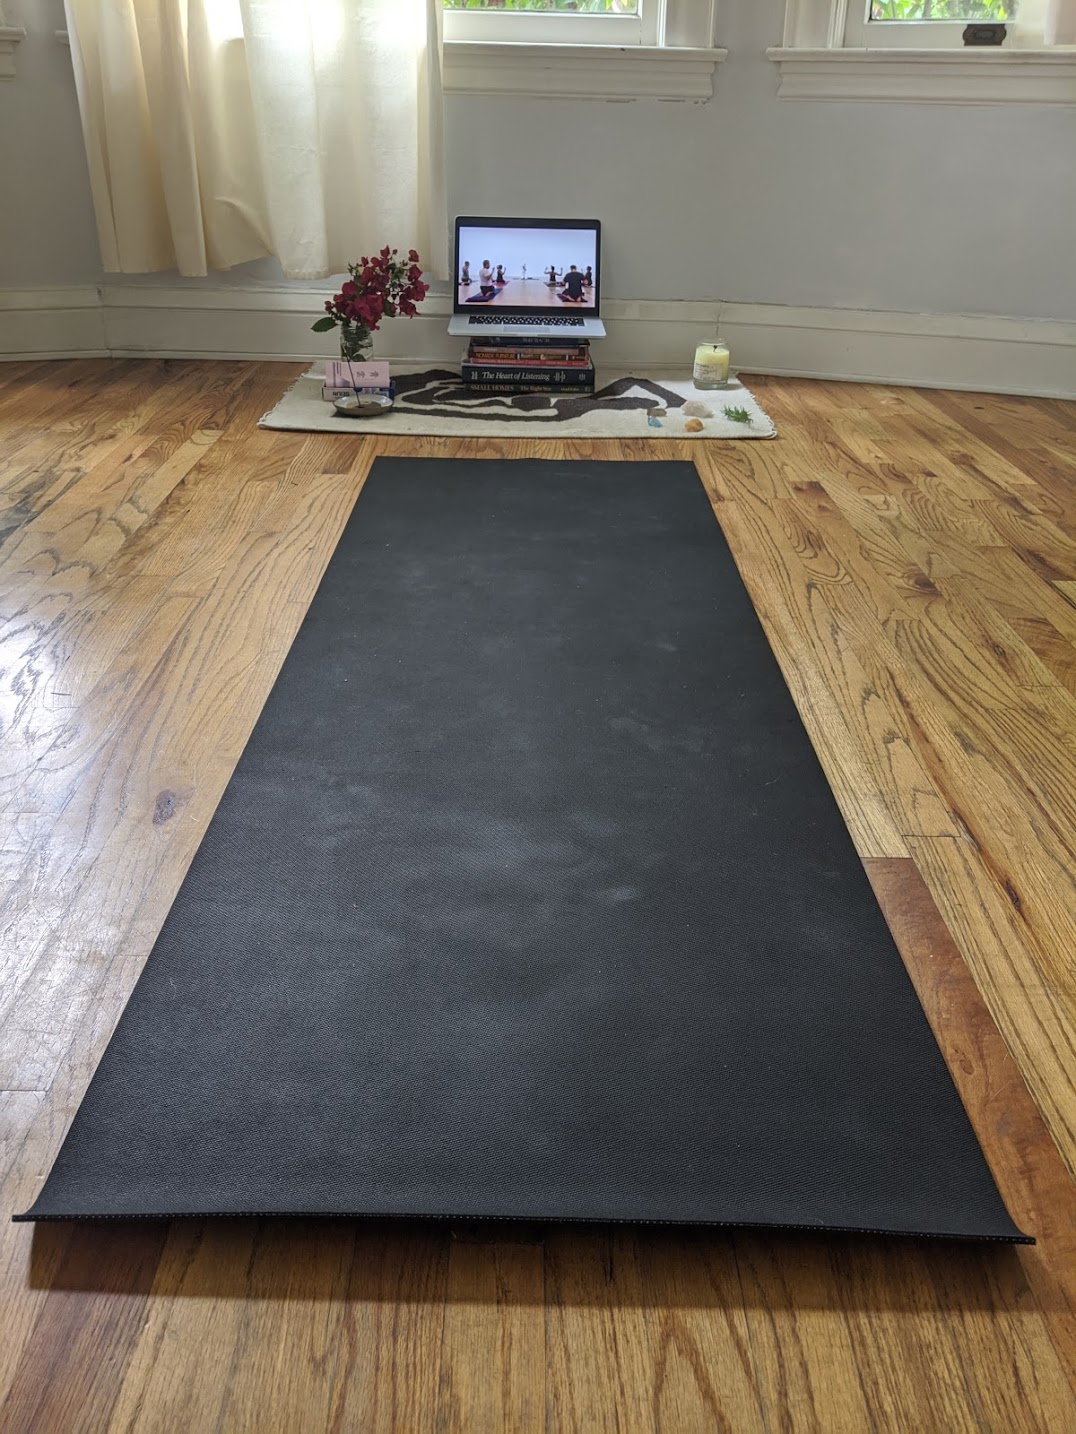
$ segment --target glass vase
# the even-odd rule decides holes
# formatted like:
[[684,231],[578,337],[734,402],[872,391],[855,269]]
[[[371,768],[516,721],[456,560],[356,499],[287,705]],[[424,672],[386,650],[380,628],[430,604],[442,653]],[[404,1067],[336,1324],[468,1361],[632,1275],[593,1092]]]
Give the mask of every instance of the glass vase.
[[346,362],[364,363],[369,361],[372,355],[373,339],[372,332],[363,326],[351,323],[342,323],[339,329],[341,359]]

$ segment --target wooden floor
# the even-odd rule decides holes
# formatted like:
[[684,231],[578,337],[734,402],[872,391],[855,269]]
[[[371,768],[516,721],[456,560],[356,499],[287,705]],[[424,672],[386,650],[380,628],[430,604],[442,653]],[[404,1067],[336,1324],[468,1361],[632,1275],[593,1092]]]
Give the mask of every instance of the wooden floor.
[[[260,1222],[0,1227],[0,1430],[51,1431],[607,1431],[1068,1431],[1076,1426],[1076,747],[1076,404],[760,378],[753,386],[782,433],[775,443],[687,444],[744,574],[1012,1212],[1041,1242],[1027,1249],[726,1232]],[[675,441],[516,443],[259,432],[255,424],[293,375],[289,366],[97,360],[0,366],[2,829],[0,1060],[2,1217],[28,1206],[48,1169],[377,452],[632,458],[682,456]]]

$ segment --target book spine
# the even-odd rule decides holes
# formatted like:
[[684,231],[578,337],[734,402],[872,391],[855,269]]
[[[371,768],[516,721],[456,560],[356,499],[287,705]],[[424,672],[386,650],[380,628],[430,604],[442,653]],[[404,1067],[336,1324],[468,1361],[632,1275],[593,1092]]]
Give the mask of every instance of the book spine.
[[490,335],[475,338],[472,342],[478,343],[484,348],[513,349],[561,349],[565,347],[589,348],[589,340],[581,339],[578,343],[571,341],[571,336]]
[[462,366],[462,375],[464,382],[504,382],[513,381],[530,385],[570,387],[593,382],[594,375],[593,368],[589,365],[573,368],[562,366],[541,367],[520,365],[514,367],[497,365],[487,365],[465,362]]
[[576,385],[559,385],[552,389],[549,385],[542,385],[522,383],[469,382],[466,386],[469,393],[518,395],[532,393],[549,393],[553,391],[563,394],[570,393],[573,397],[594,394],[594,382]]
[[590,362],[589,354],[568,350],[547,353],[543,351],[537,354],[533,351],[490,350],[472,347],[468,354],[467,361],[472,363],[501,365],[514,364],[535,365],[540,364],[544,366],[548,364],[564,366],[581,367],[589,366]]

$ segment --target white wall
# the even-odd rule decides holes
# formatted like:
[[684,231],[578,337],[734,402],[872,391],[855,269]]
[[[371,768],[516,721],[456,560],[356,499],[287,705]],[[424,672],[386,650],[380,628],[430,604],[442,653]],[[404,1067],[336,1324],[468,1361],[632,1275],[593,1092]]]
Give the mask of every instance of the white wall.
[[[604,296],[615,299],[694,299],[831,308],[1076,320],[1076,107],[895,105],[777,101],[777,72],[763,52],[781,39],[783,0],[727,0],[719,38],[732,52],[716,74],[717,97],[710,103],[555,101],[457,95],[447,98],[449,201],[453,212],[596,214],[605,225]],[[17,77],[0,83],[0,289],[96,281],[100,273],[68,52],[51,33],[63,25],[63,0],[4,0],[9,20],[31,32],[17,51]],[[188,289],[279,286],[279,268],[264,262],[196,283],[183,281]],[[128,281],[135,288],[177,284],[175,275]]]
[[54,38],[54,32],[65,25],[63,0],[1,0],[7,23],[24,26],[28,32],[15,51],[16,77],[0,80],[0,287],[94,282],[100,275],[100,264],[69,51]]
[[539,203],[604,220],[604,291],[608,296],[662,298],[707,297],[747,302],[1076,319],[1076,107],[958,106],[777,101],[777,71],[763,52],[781,41],[784,0],[726,0],[719,38],[732,52],[717,72],[715,100],[709,104],[555,102],[460,95],[450,101],[449,196],[460,213],[533,211]]

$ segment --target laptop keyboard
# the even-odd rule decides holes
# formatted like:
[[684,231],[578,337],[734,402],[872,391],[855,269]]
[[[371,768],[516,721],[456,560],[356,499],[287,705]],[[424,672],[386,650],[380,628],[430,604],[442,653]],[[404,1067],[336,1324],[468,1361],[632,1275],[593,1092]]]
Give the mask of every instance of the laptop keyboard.
[[582,327],[585,321],[581,316],[567,314],[550,316],[534,315],[506,315],[502,314],[473,314],[468,316],[468,324],[477,326],[490,325],[501,325],[547,327]]

